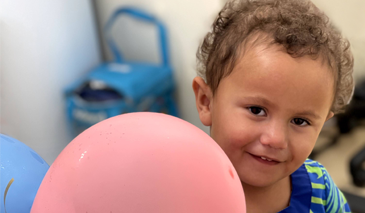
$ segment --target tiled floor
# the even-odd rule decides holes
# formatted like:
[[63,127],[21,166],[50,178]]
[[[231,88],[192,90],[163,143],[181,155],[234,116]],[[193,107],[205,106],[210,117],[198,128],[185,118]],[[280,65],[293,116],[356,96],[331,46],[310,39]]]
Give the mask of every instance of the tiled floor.
[[[315,159],[323,165],[324,165],[336,184],[339,188],[348,192],[361,196],[365,198],[365,187],[360,188],[355,186],[352,182],[350,171],[349,163],[352,157],[357,153],[363,148],[365,147],[365,125],[362,124],[355,128],[348,134],[340,136],[337,143],[333,146],[327,149],[316,157]],[[320,136],[316,145],[316,149],[317,148],[324,144],[328,139],[327,135],[328,135],[338,130],[334,127],[324,128],[323,132]]]

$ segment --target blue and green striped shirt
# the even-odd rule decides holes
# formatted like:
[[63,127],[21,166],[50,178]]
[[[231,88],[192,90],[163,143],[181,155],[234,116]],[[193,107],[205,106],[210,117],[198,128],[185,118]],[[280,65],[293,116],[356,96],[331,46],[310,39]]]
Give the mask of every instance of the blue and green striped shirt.
[[290,206],[279,212],[282,213],[302,213],[306,212],[311,213],[346,213],[351,212],[345,197],[335,184],[325,168],[319,163],[308,158],[301,167],[291,175],[292,185],[292,192],[290,200]]

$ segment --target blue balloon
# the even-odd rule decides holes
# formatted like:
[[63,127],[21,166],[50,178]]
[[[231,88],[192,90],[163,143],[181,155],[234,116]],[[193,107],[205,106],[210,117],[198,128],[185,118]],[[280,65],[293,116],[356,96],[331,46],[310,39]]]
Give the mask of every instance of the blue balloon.
[[5,135],[0,134],[0,169],[1,179],[0,177],[1,185],[0,198],[1,205],[0,212],[9,213],[29,213],[31,209],[36,193],[43,179],[49,168],[49,166],[34,150],[17,140]]

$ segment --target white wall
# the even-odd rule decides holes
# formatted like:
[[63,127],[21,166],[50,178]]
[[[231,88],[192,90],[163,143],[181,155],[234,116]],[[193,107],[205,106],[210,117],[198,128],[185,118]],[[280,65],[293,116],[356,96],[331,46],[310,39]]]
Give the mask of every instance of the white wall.
[[62,92],[66,85],[95,65],[100,62],[99,47],[92,9],[89,0],[54,0],[50,1],[38,0],[0,0],[0,32],[1,46],[0,50],[1,72],[1,133],[7,134],[27,144],[51,164],[60,152],[70,140],[66,127]]
[[[200,43],[212,24],[215,17],[223,5],[223,0],[96,0],[96,6],[99,17],[99,24],[103,27],[111,14],[116,8],[127,5],[138,7],[153,14],[163,22],[168,30],[170,49],[171,62],[175,72],[175,76],[178,86],[177,90],[178,100],[181,111],[182,118],[199,127],[208,132],[208,128],[203,126],[200,121],[198,115],[195,105],[195,97],[191,86],[193,78],[196,76],[196,59],[195,54]],[[126,39],[133,39],[137,41],[142,41],[153,34],[152,30],[147,33],[142,33]],[[142,51],[153,52],[157,46],[152,42],[154,44],[146,45]],[[135,30],[132,26],[123,25],[122,31],[128,31]],[[108,49],[104,48],[108,60],[112,59],[111,55]],[[127,47],[123,48],[123,52],[134,52],[135,50]],[[115,39],[121,42],[127,37],[119,37]],[[153,55],[149,60],[154,61]]]

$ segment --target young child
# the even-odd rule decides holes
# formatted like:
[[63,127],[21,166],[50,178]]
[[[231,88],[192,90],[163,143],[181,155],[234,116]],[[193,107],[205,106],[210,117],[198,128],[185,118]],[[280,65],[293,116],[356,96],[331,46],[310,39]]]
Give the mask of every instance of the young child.
[[297,212],[301,213],[336,212],[350,212],[346,199],[334,183],[324,167],[317,162],[307,159],[313,148],[324,123],[345,106],[351,98],[353,87],[353,58],[349,48],[349,43],[329,22],[327,17],[309,0],[241,0],[227,3],[220,12],[213,25],[212,32],[208,33],[198,51],[199,66],[198,75],[192,82],[201,123],[210,127],[211,137],[221,146],[233,164],[241,180],[245,194],[248,213]]

